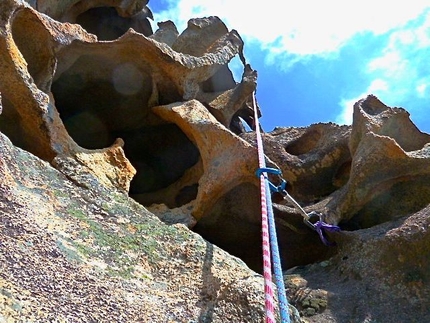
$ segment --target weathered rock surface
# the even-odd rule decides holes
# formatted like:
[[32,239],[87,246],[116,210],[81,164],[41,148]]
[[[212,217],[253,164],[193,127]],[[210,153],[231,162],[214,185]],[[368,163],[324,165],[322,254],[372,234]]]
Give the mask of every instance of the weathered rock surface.
[[223,322],[227,320],[237,322],[262,322],[264,314],[264,302],[262,278],[249,270],[241,260],[234,258],[181,225],[168,226],[123,193],[109,190],[94,179],[90,188],[80,187],[46,163],[26,152],[14,147],[4,135],[0,134],[0,272],[0,322],[46,322],[50,321],[75,322],[103,321],[118,322]]
[[291,303],[297,307],[307,322],[410,322],[425,323],[430,315],[430,290],[429,281],[430,265],[429,261],[430,247],[429,238],[430,218],[428,205],[417,213],[365,229],[339,234],[337,254],[329,260],[304,267],[296,267],[286,271],[285,282],[289,289]]
[[[54,317],[69,321],[138,321],[259,322],[263,319],[263,289],[261,277],[218,247],[242,259],[253,271],[262,272],[259,184],[255,174],[258,164],[254,132],[246,132],[242,120],[253,128],[252,95],[257,85],[257,73],[247,64],[242,52],[244,45],[237,31],[229,30],[218,17],[191,19],[186,30],[180,34],[172,22],[160,22],[154,33],[149,23],[151,12],[145,0],[34,1],[6,0],[0,1],[0,267],[0,293],[3,318],[48,321]],[[307,211],[321,212],[326,222],[339,225],[343,230],[327,237],[338,245],[331,247],[323,245],[316,233],[303,223],[301,214],[277,193],[272,196],[281,255],[289,298],[306,322],[426,322],[430,314],[430,208],[430,135],[418,131],[403,108],[390,108],[371,95],[355,103],[352,127],[318,123],[304,128],[280,127],[263,135],[268,165],[280,169],[288,183],[286,189]],[[241,81],[236,83],[227,64],[237,55],[245,65]],[[269,176],[276,185],[280,179]]]
[[420,132],[410,120],[409,115],[404,109],[387,107],[374,96],[370,96],[354,104],[354,120],[349,144],[352,157],[350,177],[348,183],[339,190],[337,197],[327,204],[328,213],[330,220],[337,223],[342,221],[352,223],[360,228],[368,227],[419,211],[430,203],[429,184],[430,156],[429,151],[430,135]]
[[[88,33],[78,25],[58,22],[49,18],[19,1],[8,0],[1,3],[3,36],[1,40],[3,63],[1,73],[10,76],[1,83],[7,107],[2,119],[2,130],[18,145],[48,161],[71,157],[77,159],[85,166],[82,170],[91,173],[97,172],[96,168],[115,167],[116,173],[110,170],[111,176],[103,183],[128,191],[135,172],[127,159],[137,168],[137,174],[131,188],[132,193],[153,192],[171,184],[198,160],[198,151],[175,125],[166,123],[150,111],[153,106],[202,97],[228,89],[235,89],[236,85],[226,64],[242,49],[243,44],[236,31],[228,31],[224,24],[215,17],[194,20],[187,31],[177,38],[171,47],[154,39],[130,29],[118,39],[107,42],[98,41],[97,36]],[[73,6],[84,6],[84,2],[71,1],[68,5],[39,1],[38,8],[56,18],[66,16]],[[118,11],[131,1],[85,2],[85,8],[114,6]],[[228,126],[235,112],[227,105],[224,115],[220,104],[212,103],[213,107]],[[196,31],[207,36],[199,48],[195,46]],[[243,91],[249,94],[256,86],[252,89],[239,87],[235,92],[243,103]],[[181,162],[172,167],[171,159],[181,153]],[[162,160],[168,160],[170,167],[167,173]],[[113,144],[117,138],[121,138],[127,143],[121,148],[121,141]],[[99,154],[95,158],[92,149],[98,149]],[[120,157],[122,149],[128,158]],[[171,145],[170,155],[167,151],[166,145]],[[235,104],[235,109],[240,110],[242,106]],[[31,36],[26,30],[34,30]],[[211,101],[218,96],[211,95]]]

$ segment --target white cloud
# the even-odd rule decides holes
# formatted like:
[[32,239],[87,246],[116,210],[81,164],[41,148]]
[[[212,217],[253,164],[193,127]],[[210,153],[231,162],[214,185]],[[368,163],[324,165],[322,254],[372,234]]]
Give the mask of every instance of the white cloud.
[[353,104],[359,99],[371,93],[381,98],[389,98],[389,102],[382,100],[389,105],[391,101],[396,105],[408,104],[407,108],[411,114],[420,119],[424,115],[426,107],[418,105],[419,99],[428,100],[430,84],[429,70],[428,46],[430,46],[430,13],[401,28],[396,28],[388,33],[388,42],[386,46],[379,55],[368,61],[367,65],[363,71],[363,76],[370,84],[365,91],[351,99],[342,99],[340,103],[342,110],[337,119],[338,122],[349,124],[352,120],[352,112]]
[[235,29],[248,41],[256,41],[272,55],[287,53],[295,55],[303,55],[322,54],[335,51],[355,34],[367,31],[376,34],[380,34],[402,25],[418,16],[426,8],[430,8],[430,5],[427,0],[417,0],[406,2],[364,0],[360,1],[330,0],[323,1],[317,0],[286,2],[282,0],[267,0],[262,3],[251,3],[243,1],[219,0],[183,0],[175,1],[169,0],[170,10],[159,13],[155,12],[154,17],[155,22],[169,19],[174,21],[180,31],[185,29],[187,21],[191,18],[215,15],[220,17],[229,27]]
[[353,116],[353,107],[356,102],[366,97],[370,94],[373,94],[380,98],[389,90],[389,85],[385,80],[377,79],[372,82],[365,91],[355,97],[351,99],[342,99],[340,103],[339,103],[342,108],[341,112],[336,118],[335,122],[339,124],[351,124]]
[[403,75],[406,72],[408,63],[403,57],[403,53],[399,50],[395,48],[388,48],[382,56],[377,57],[370,61],[367,67],[367,72],[370,73],[374,72],[378,73],[383,70],[384,75],[388,77],[389,76]]
[[427,90],[430,85],[430,81],[429,83],[419,83],[416,87],[417,95],[422,98],[425,97]]
[[181,33],[186,27],[187,21],[191,18],[216,15],[220,17],[229,29],[236,29],[245,41],[245,55],[253,66],[253,50],[260,48],[259,55],[265,54],[264,63],[286,70],[299,61],[311,60],[314,55],[329,57],[338,55],[341,48],[353,39],[365,40],[357,35],[382,36],[387,45],[379,54],[373,51],[360,53],[364,62],[360,77],[356,79],[352,76],[348,91],[353,87],[357,88],[356,94],[339,100],[342,110],[335,122],[349,124],[352,120],[352,107],[355,102],[371,93],[376,95],[388,105],[392,102],[396,105],[409,104],[404,107],[417,116],[424,109],[411,111],[410,102],[416,99],[429,100],[430,88],[428,48],[430,47],[430,1],[426,0],[401,1],[375,0],[352,1],[340,0],[307,0],[288,2],[277,0],[267,0],[262,3],[236,0],[168,0],[169,10],[160,13],[154,12],[154,21],[173,20]]
[[340,114],[336,117],[335,122],[338,124],[344,125],[348,125],[352,124],[353,108],[354,104],[360,99],[366,96],[363,92],[363,94],[353,99],[347,99],[349,100],[344,99],[339,103],[342,108],[342,110]]
[[430,13],[422,24],[417,26],[413,25],[400,29],[396,29],[390,32],[388,44],[380,56],[375,58],[370,61],[367,67],[366,73],[382,75],[387,79],[399,81],[411,80],[415,80],[422,66],[422,60],[425,59],[427,65],[428,61],[427,55],[422,55],[427,49],[430,44]]

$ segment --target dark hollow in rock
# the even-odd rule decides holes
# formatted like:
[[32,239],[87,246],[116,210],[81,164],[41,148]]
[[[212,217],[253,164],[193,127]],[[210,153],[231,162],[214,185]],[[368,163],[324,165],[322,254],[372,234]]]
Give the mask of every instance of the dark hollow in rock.
[[[152,192],[166,187],[175,182],[183,175],[185,171],[196,163],[199,157],[199,153],[197,149],[179,128],[172,123],[163,125],[144,127],[131,132],[120,132],[120,137],[124,138],[125,144],[124,150],[126,155],[137,170],[137,173],[131,183],[130,194],[139,194]],[[176,200],[182,201],[180,197]],[[197,195],[196,191],[193,198]]]
[[195,164],[199,158],[199,151],[176,125],[167,123],[151,112],[150,100],[152,92],[152,79],[145,69],[128,62],[120,62],[104,57],[94,55],[79,57],[70,68],[64,72],[53,82],[52,91],[57,109],[64,124],[69,134],[81,147],[89,149],[98,149],[108,147],[118,138],[122,138],[125,142],[124,149],[126,156],[136,169],[137,173],[130,185],[130,194],[137,194],[153,192],[166,187],[178,180],[186,170]]
[[230,90],[236,86],[236,84],[234,80],[233,75],[228,66],[227,65],[219,68],[219,70],[211,77],[207,80],[201,83],[200,86],[202,91],[208,93],[218,92]]
[[129,28],[133,28],[137,32],[144,34],[145,36],[149,36],[153,33],[149,22],[143,14],[139,14],[129,18],[119,16],[116,9],[112,7],[95,7],[97,8],[92,8],[80,14],[76,19],[76,23],[81,25],[87,31],[97,36],[99,40],[113,40],[118,38],[125,34]]
[[186,204],[190,202],[196,198],[198,191],[198,185],[197,183],[195,184],[186,186],[181,189],[176,196],[175,199],[176,206],[181,206]]
[[339,223],[343,230],[350,230],[350,231],[369,228],[392,220],[404,216],[415,213],[424,208],[430,203],[430,188],[428,184],[430,180],[429,176],[406,177],[402,181],[398,181],[393,184],[387,183],[375,188],[374,192],[374,197],[365,205],[350,219]]
[[[262,272],[261,228],[260,215],[261,210],[259,201],[259,189],[255,185],[248,183],[244,183],[237,186],[219,200],[217,202],[209,213],[201,219],[193,229],[193,231],[201,235],[207,240],[241,259],[252,269],[258,272]],[[246,209],[242,205],[247,205]]]
[[287,153],[297,156],[305,154],[313,150],[317,146],[319,141],[322,137],[321,129],[315,127],[311,127],[301,136],[295,140],[291,142],[286,145],[285,149]]
[[322,200],[327,197],[348,181],[349,173],[344,172],[349,169],[350,163],[344,163],[338,169],[334,166],[318,169],[318,176],[307,170],[301,174],[300,181],[295,182],[288,191],[293,196],[305,205],[310,205]]
[[332,179],[332,183],[335,187],[339,188],[346,184],[348,181],[350,176],[351,168],[351,160],[347,160],[347,161],[341,164],[336,171],[335,174]]
[[[207,240],[241,259],[252,269],[259,273],[263,273],[262,253],[261,216],[260,193],[259,188],[249,183],[244,183],[237,186],[219,200],[208,214],[199,220],[193,231],[201,235]],[[284,214],[275,207],[274,212],[276,222],[278,243],[280,247],[280,254],[283,270],[296,266],[305,265],[324,260],[334,253],[336,248],[324,246],[316,233],[305,226],[301,216]]]

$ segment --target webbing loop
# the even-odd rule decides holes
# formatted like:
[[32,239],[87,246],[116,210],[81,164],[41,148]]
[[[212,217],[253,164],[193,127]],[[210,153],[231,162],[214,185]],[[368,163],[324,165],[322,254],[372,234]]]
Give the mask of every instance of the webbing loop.
[[[323,221],[322,220],[322,214],[313,211],[308,214],[309,218],[308,219],[304,219],[304,223],[317,232],[321,240],[324,244],[328,246],[332,246],[336,245],[335,243],[331,242],[327,239],[325,235],[325,231],[330,232],[337,232],[341,231],[340,227],[336,225],[334,225],[328,224]],[[313,223],[315,217],[316,218],[318,219],[314,222]]]

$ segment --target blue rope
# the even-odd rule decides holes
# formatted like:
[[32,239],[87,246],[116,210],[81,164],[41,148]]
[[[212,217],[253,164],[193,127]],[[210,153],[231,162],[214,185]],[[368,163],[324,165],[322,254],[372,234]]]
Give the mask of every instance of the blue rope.
[[275,223],[274,219],[273,206],[272,202],[271,193],[270,183],[267,177],[265,177],[266,195],[266,200],[267,204],[269,233],[271,250],[275,282],[277,287],[277,290],[279,305],[281,321],[283,323],[290,323],[289,308],[284,281],[281,264]]
[[[262,137],[260,131],[260,126],[258,120],[258,115],[255,100],[255,93],[253,93],[253,102],[255,125],[256,132],[259,163],[259,168],[257,171],[257,175],[262,180],[264,179],[264,185],[265,191],[262,187],[261,195],[265,195],[266,210],[262,206],[262,211],[268,211],[267,212],[267,224],[269,229],[268,232],[273,265],[275,278],[275,282],[277,287],[278,298],[281,321],[283,323],[290,323],[289,308],[282,272],[282,270],[279,253],[273,210],[270,187],[270,183],[267,176],[261,176],[263,172],[268,173],[274,173],[280,175],[280,170],[266,167],[266,163],[265,161]],[[270,320],[266,315],[266,323]]]

